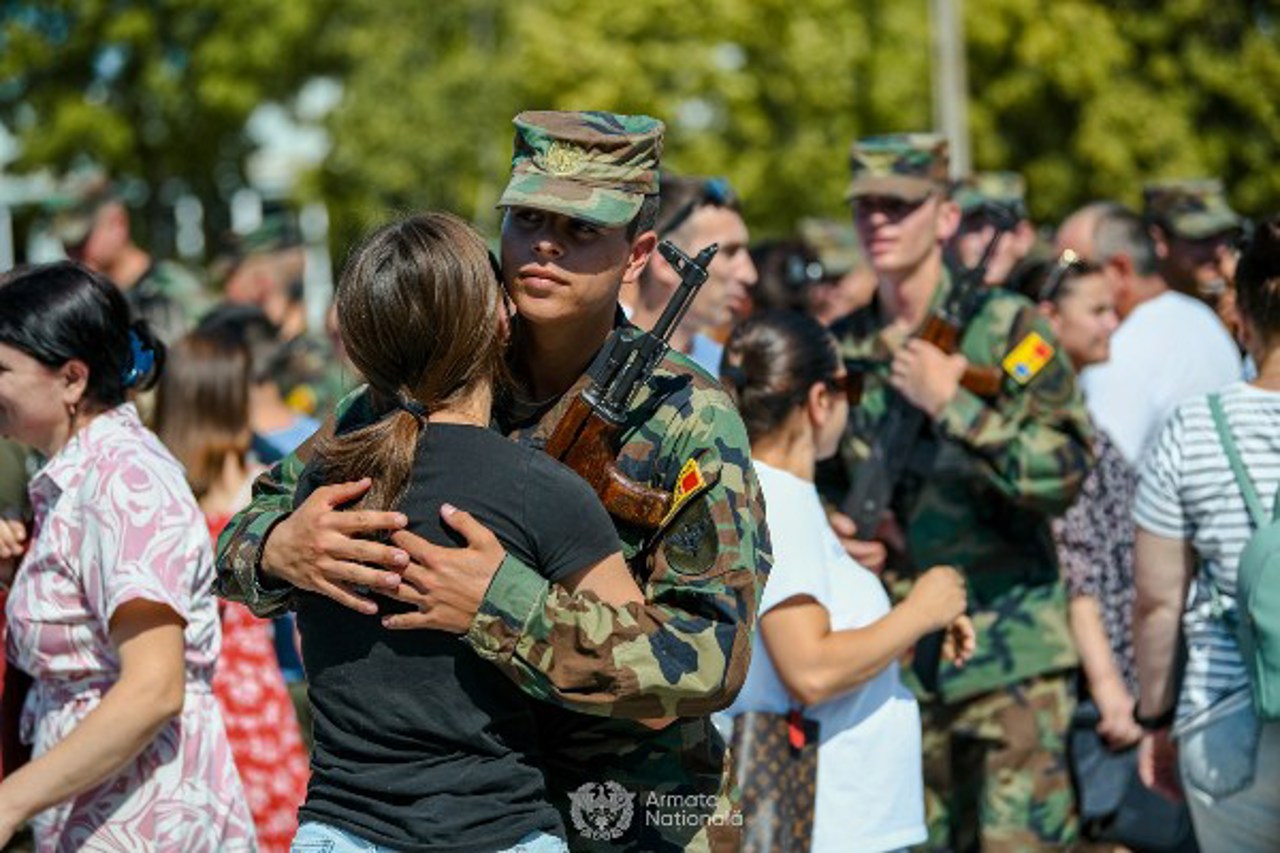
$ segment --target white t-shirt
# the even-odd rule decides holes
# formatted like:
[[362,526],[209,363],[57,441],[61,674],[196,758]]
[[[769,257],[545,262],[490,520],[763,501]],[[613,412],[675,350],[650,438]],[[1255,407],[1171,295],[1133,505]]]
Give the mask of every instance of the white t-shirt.
[[1136,465],[1172,410],[1185,399],[1218,390],[1242,377],[1242,364],[1238,349],[1214,312],[1200,301],[1176,291],[1169,291],[1138,306],[1121,324],[1112,338],[1110,361],[1082,370],[1080,381],[1088,409],[1098,426],[1107,431],[1130,463]]
[[[1134,515],[1137,525],[1162,537],[1189,540],[1200,559],[1200,572],[1212,579],[1227,606],[1233,606],[1239,557],[1253,531],[1246,507],[1220,440],[1205,396],[1187,401],[1169,418],[1142,465]],[[1210,585],[1196,582],[1182,621],[1189,654],[1179,704],[1179,720],[1206,708],[1247,684],[1247,676],[1234,633],[1213,615]],[[1219,392],[1233,439],[1265,508],[1270,511],[1280,480],[1280,394],[1237,382]]]
[[[908,847],[926,840],[923,801],[921,724],[917,701],[901,683],[896,662],[859,688],[804,710],[807,716],[820,722],[817,797],[812,852],[866,853]],[[763,593],[760,616],[792,596],[809,595],[828,610],[833,631],[864,627],[889,614],[890,602],[879,579],[850,559],[829,527],[814,484],[756,461],[755,468],[766,502],[766,517],[772,541],[774,564]],[[757,711],[787,712],[793,705],[757,632],[747,679],[729,714]]]

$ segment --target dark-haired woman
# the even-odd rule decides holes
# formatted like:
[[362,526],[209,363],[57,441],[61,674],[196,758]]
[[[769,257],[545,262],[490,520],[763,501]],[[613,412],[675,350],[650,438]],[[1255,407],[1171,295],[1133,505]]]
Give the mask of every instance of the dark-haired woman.
[[[1136,713],[1150,731],[1143,743],[1141,768],[1148,783],[1175,795],[1180,785],[1187,797],[1199,845],[1206,851],[1275,851],[1280,834],[1280,722],[1262,722],[1255,716],[1251,685],[1235,632],[1238,562],[1255,527],[1215,422],[1212,398],[1201,397],[1182,404],[1167,422],[1141,467],[1135,518],[1137,522],[1134,640],[1140,690]],[[1255,380],[1231,384],[1216,394],[1225,426],[1269,519],[1280,484],[1280,217],[1261,224],[1237,266],[1236,287],[1243,342],[1258,368]],[[1180,693],[1172,676],[1180,623],[1188,653]],[[1187,595],[1194,574],[1194,593]]]
[[[1131,520],[1138,476],[1106,431],[1095,427],[1092,446],[1096,461],[1071,507],[1051,524],[1058,555],[1070,598],[1069,611],[1071,634],[1080,656],[1085,689],[1099,711],[1098,733],[1113,750],[1135,745],[1142,735],[1132,716],[1136,687],[1131,637],[1133,592],[1134,527]],[[1114,296],[1102,270],[1067,251],[1059,258],[1029,267],[1018,288],[1038,305],[1077,373],[1090,365],[1105,363],[1110,358],[1110,340],[1119,323]]]
[[[335,298],[346,352],[370,386],[371,425],[322,440],[294,498],[300,504],[313,490],[369,478],[372,486],[354,508],[404,513],[408,529],[441,547],[460,544],[454,529],[467,513],[493,531],[507,550],[555,581],[618,604],[643,600],[623,560],[612,522],[587,484],[543,453],[507,440],[489,428],[491,403],[502,372],[505,298],[481,238],[462,221],[446,214],[426,213],[384,226],[357,251],[340,280]],[[294,849],[328,843],[330,850],[565,850],[565,830],[543,782],[531,703],[507,678],[453,637],[438,631],[392,631],[400,605],[383,603],[384,620],[342,606],[326,596],[298,593],[298,620],[315,719],[312,776]]]
[[747,319],[728,339],[721,369],[722,383],[738,405],[750,437],[753,463],[765,497],[775,561],[760,604],[759,629],[747,679],[729,714],[757,711],[784,713],[798,705],[821,724],[813,851],[877,851],[898,849],[925,841],[920,718],[916,700],[900,681],[897,660],[923,635],[949,628],[947,656],[961,665],[973,651],[974,635],[965,614],[966,596],[963,578],[951,567],[938,567],[923,573],[904,602],[893,608],[878,578],[848,556],[829,525],[813,481],[816,462],[834,453],[847,422],[849,381],[831,335],[811,317],[792,312],[769,312]]
[[0,783],[0,843],[29,818],[40,850],[140,849],[170,851],[254,849],[253,829],[210,682],[219,647],[217,612],[211,590],[214,571],[209,538],[180,466],[140,421],[127,393],[149,387],[163,362],[163,348],[140,323],[131,325],[125,300],[110,282],[74,264],[62,263],[22,270],[0,283],[0,433],[38,449],[49,460],[29,484],[35,518],[29,548],[17,570],[8,604],[8,661],[35,678],[21,717],[24,739],[32,745],[32,761]]

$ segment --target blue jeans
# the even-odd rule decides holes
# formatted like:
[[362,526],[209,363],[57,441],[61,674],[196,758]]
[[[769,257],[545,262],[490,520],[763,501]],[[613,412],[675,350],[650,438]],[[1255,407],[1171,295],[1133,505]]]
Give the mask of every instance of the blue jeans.
[[[299,827],[291,846],[291,853],[396,853],[392,849],[364,839],[342,829],[315,821],[306,821]],[[559,837],[542,832],[535,831],[519,840],[515,845],[494,853],[568,853],[568,847],[565,841]]]

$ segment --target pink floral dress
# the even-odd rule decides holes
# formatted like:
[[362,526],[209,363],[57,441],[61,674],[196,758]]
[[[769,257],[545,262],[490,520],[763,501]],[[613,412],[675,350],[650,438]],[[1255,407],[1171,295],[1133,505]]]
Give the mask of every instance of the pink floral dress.
[[36,679],[21,716],[22,735],[37,758],[61,741],[92,711],[119,676],[119,659],[108,633],[109,618],[122,603],[140,599],[166,604],[185,619],[186,697],[181,715],[168,723],[140,755],[107,781],[32,819],[40,851],[101,850],[124,851],[235,851],[256,849],[253,825],[210,683],[220,646],[219,620],[211,588],[214,570],[207,528],[177,462],[140,422],[133,404],[124,404],[94,419],[47,463],[29,485],[34,517],[30,549],[19,567],[7,605],[7,658]]

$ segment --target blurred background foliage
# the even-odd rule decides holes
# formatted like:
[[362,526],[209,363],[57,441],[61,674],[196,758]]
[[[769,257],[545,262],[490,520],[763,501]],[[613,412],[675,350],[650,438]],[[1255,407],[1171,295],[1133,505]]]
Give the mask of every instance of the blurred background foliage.
[[[504,181],[514,112],[537,108],[589,108],[648,113],[668,122],[665,162],[674,171],[728,176],[745,198],[747,218],[758,235],[785,233],[800,215],[842,215],[849,142],[858,135],[927,128],[932,124],[928,0],[649,0],[646,4],[616,0],[434,0],[430,3],[377,0],[45,0],[35,3],[0,0],[0,119],[22,146],[13,170],[67,169],[87,156],[116,174],[138,177],[159,196],[188,189],[214,208],[245,182],[246,120],[260,103],[288,104],[306,82],[324,76],[341,84],[341,99],[322,120],[331,140],[327,155],[293,189],[299,199],[327,202],[335,247],[394,210],[436,206],[460,212],[491,232],[497,223],[492,205]],[[964,6],[974,167],[1024,171],[1034,216],[1050,222],[1093,197],[1137,203],[1142,182],[1159,177],[1221,175],[1239,209],[1254,216],[1280,208],[1280,39],[1277,7],[1262,0],[970,0]]]

